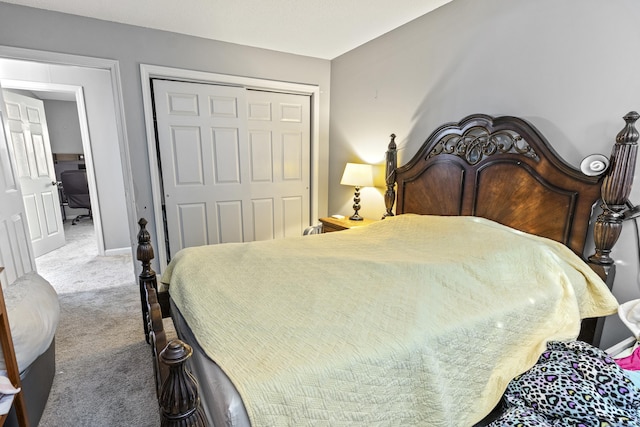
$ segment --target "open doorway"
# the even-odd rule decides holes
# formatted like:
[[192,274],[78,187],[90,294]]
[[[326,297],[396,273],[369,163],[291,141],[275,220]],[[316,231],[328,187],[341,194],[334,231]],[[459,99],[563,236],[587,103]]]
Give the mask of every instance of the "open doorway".
[[[45,98],[70,96],[76,104],[83,142],[83,155],[88,175],[93,172],[92,182],[97,208],[93,208],[94,244],[99,255],[113,256],[124,255],[132,256],[132,230],[136,230],[135,219],[135,204],[133,198],[133,188],[121,99],[121,88],[116,61],[5,47],[0,46],[0,82],[15,89],[28,90]],[[29,269],[19,267],[26,264],[20,260],[29,255],[27,251],[21,251],[19,258],[11,263],[18,266],[15,272],[6,274],[8,279],[18,277]]]
[[[86,201],[97,200],[96,188],[92,162],[86,159],[91,146],[87,130],[86,114],[83,103],[75,101],[82,93],[81,88],[43,84],[35,85],[31,82],[15,82],[8,80],[0,80],[3,97],[7,107],[8,139],[13,148],[10,152],[19,173],[28,225],[30,230],[35,259],[47,253],[65,246],[65,227],[68,218],[74,223],[74,219],[93,211],[90,203],[82,204],[89,207],[78,212],[78,200]],[[72,196],[70,204],[64,181],[71,177],[81,177],[83,184],[88,183],[87,176],[92,178],[91,185],[85,185],[87,196]],[[91,233],[94,247],[99,250],[101,242],[92,220]],[[99,211],[98,203],[94,209]]]

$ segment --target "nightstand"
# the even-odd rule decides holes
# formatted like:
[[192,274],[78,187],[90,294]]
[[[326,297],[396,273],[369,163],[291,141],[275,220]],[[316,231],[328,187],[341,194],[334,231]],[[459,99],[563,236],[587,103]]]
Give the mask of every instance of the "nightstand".
[[332,217],[319,218],[319,220],[323,226],[323,233],[339,231],[345,230],[357,227],[366,226],[378,221],[377,220],[365,219],[359,221],[355,221],[351,220],[347,217],[340,219]]

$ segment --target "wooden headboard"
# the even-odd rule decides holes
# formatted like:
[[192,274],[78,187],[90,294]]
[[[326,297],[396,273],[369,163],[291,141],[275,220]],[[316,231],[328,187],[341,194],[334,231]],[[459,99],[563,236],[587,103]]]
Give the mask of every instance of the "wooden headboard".
[[588,259],[605,280],[614,264],[608,254],[620,235],[625,204],[629,195],[635,167],[638,136],[634,123],[640,116],[632,111],[623,118],[627,123],[617,136],[609,161],[610,167],[599,176],[588,176],[561,159],[541,133],[525,120],[511,116],[496,117],[480,114],[468,116],[458,123],[445,124],[434,131],[411,160],[403,166],[397,167],[395,135],[391,135],[386,164],[387,191],[385,195],[386,211],[385,216],[393,215],[394,201],[396,214],[409,213],[444,215],[470,215],[484,217],[529,233],[543,236],[564,243],[580,256],[584,254],[586,239],[596,203],[601,199],[603,212],[594,224],[595,253]]
[[[434,131],[410,161],[398,168],[395,135],[391,135],[386,161],[385,217],[394,215],[393,208],[396,203],[396,214],[410,213],[440,215],[468,215],[484,217],[514,228],[562,242],[583,258],[594,208],[599,200],[602,211],[593,224],[594,253],[586,260],[611,289],[615,275],[615,265],[610,253],[620,234],[634,175],[639,135],[634,125],[640,115],[634,111],[624,116],[625,126],[617,135],[609,161],[609,167],[598,176],[588,176],[561,159],[538,130],[526,121],[510,116],[496,117],[480,114],[468,116],[458,123],[445,124]],[[603,319],[584,319],[579,339],[598,345],[603,327]]]

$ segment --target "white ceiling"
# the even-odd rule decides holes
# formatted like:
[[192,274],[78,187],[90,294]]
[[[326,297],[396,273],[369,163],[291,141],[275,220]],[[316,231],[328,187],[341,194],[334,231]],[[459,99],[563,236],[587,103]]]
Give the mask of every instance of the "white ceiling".
[[162,30],[268,49],[326,59],[332,59],[360,45],[435,9],[453,0],[127,0],[2,0],[7,3],[11,3]]

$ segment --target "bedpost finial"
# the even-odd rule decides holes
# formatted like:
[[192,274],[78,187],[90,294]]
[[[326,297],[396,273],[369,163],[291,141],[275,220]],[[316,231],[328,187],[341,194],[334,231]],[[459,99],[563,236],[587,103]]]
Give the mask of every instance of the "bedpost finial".
[[159,356],[161,362],[169,366],[169,374],[162,385],[159,400],[162,418],[161,423],[162,427],[180,427],[184,426],[203,427],[207,425],[203,410],[200,404],[200,399],[196,380],[187,369],[185,363],[192,354],[192,347],[179,340],[171,340]]
[[631,121],[631,119],[634,123],[636,121],[640,118],[640,114],[635,111],[631,111],[624,116],[625,121]]
[[137,236],[138,243],[137,252],[137,259],[142,262],[148,264],[154,257],[154,252],[153,248],[151,244],[151,238],[150,233],[146,229],[147,221],[145,218],[141,218],[138,222],[140,229]]
[[146,229],[147,221],[145,218],[141,218],[138,222],[140,228],[137,236],[138,242],[138,244],[146,244],[150,242],[150,235],[148,231]]
[[397,163],[397,147],[395,141],[396,136],[393,132],[390,136],[391,140],[386,153],[386,162],[385,171],[386,175],[385,180],[387,188],[384,197],[386,210],[382,217],[382,220],[388,216],[394,216],[392,211],[396,196],[395,191],[395,182]]
[[617,134],[615,144],[612,151],[609,171],[603,181],[601,189],[602,213],[597,217],[593,230],[593,235],[595,246],[595,253],[588,258],[592,263],[602,266],[614,266],[614,261],[610,256],[611,250],[617,241],[622,230],[622,223],[635,172],[638,142],[640,135],[635,127],[635,123],[640,117],[637,112],[631,111],[623,117],[626,123],[623,129]]
[[173,366],[184,362],[191,356],[193,351],[191,346],[182,341],[178,339],[170,341],[160,354],[160,357],[163,362],[169,366]]
[[635,122],[640,118],[640,114],[632,110],[623,117],[626,123],[625,127],[620,131],[616,137],[616,142],[620,144],[637,144],[640,137],[639,131],[635,128]]

